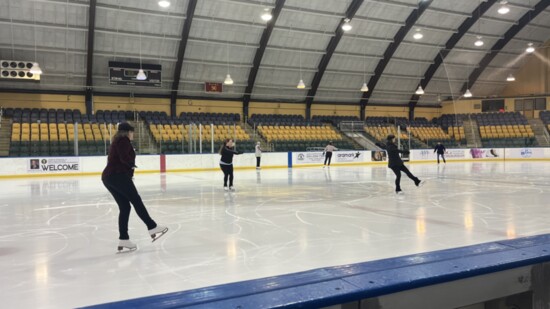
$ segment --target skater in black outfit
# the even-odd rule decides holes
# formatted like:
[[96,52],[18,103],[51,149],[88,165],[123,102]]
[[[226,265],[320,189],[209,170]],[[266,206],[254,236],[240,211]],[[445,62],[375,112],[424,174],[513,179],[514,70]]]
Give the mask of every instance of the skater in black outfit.
[[[219,153],[221,156],[220,163],[220,167],[224,174],[224,190],[227,191],[232,190],[230,191],[235,191],[233,184],[233,165],[232,161],[234,155],[239,155],[244,152],[234,151],[234,143],[232,139],[226,139],[224,143],[221,147]],[[229,188],[227,184],[229,178]]]
[[328,161],[328,166],[330,167],[331,160],[333,151],[338,150],[337,148],[332,145],[332,141],[330,141],[324,150],[325,158],[323,169],[326,166]]
[[157,225],[154,220],[150,217],[141,199],[133,182],[136,155],[133,147],[131,143],[133,139],[134,128],[128,123],[121,123],[118,127],[118,131],[114,137],[109,149],[108,161],[107,165],[102,174],[102,182],[114,198],[119,208],[119,216],[118,220],[119,230],[119,240],[118,251],[125,249],[134,250],[138,247],[129,240],[128,227],[128,222],[132,204],[136,212],[140,218],[146,225],[150,235],[155,240],[162,235],[169,229],[165,227]]
[[441,156],[442,159],[445,164],[446,162],[444,155],[446,150],[445,146],[440,143],[442,142],[438,142],[434,149],[434,153],[438,152],[437,153],[437,162],[439,165],[440,161],[439,157]]
[[404,164],[399,154],[401,153],[406,154],[410,152],[406,150],[399,150],[393,141],[395,137],[394,135],[388,135],[386,144],[376,143],[377,146],[387,151],[388,161],[388,167],[395,173],[396,177],[395,183],[396,187],[396,194],[403,194],[400,186],[401,172],[402,171],[413,181],[417,187],[423,185],[423,181],[414,176],[407,168]]

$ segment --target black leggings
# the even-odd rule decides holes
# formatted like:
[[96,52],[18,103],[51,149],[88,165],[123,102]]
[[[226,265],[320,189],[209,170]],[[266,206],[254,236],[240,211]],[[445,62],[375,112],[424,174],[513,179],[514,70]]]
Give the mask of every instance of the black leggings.
[[403,171],[410,179],[414,181],[416,186],[421,181],[416,177],[408,170],[406,166],[402,165],[394,167],[390,167],[391,170],[395,173],[396,177],[395,183],[396,187],[396,191],[401,191],[400,183],[401,175],[401,171]]
[[232,187],[233,185],[233,165],[226,165],[220,164],[220,166],[224,174],[224,187],[227,187],[227,182],[229,177],[229,186]]
[[446,161],[444,155],[445,154],[442,154],[438,153],[437,156],[437,162],[440,163],[440,161],[439,157],[441,156],[441,159],[442,157],[444,163],[446,163]]
[[260,167],[261,157],[256,157],[256,167]]
[[119,216],[118,220],[119,230],[119,239],[124,240],[129,239],[128,228],[128,224],[131,208],[130,202],[134,207],[135,211],[140,218],[146,225],[148,230],[155,228],[157,225],[148,213],[146,208],[142,201],[132,180],[127,174],[113,174],[102,180],[104,185],[112,195],[119,207]]
[[324,160],[324,165],[327,165],[327,162],[328,160],[328,164],[329,166],[331,162],[332,152],[326,152],[325,161]]

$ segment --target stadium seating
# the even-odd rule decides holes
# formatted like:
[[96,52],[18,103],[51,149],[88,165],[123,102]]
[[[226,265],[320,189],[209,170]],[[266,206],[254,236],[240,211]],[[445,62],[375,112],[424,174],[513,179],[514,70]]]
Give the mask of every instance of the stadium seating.
[[[214,141],[218,146],[223,141],[230,138],[235,140],[241,147],[245,147],[249,152],[252,147],[249,134],[245,132],[241,126],[237,125],[213,125],[207,124],[203,126],[201,131],[197,125],[181,124],[149,124],[149,128],[154,139],[160,145],[162,153],[184,153],[188,151],[190,144],[203,143],[202,150],[206,152],[211,152],[212,128],[214,133]],[[198,150],[200,147],[195,145]]]
[[[254,151],[255,143],[240,125],[240,115],[235,113],[231,114],[227,113],[199,113],[195,112],[185,113],[181,113],[179,117],[170,117],[164,112],[140,112],[139,115],[145,122],[151,133],[154,140],[158,145],[161,153],[169,154],[186,153],[190,152],[196,153],[202,150],[202,152],[212,152],[212,128],[214,133],[215,152],[220,145],[222,141],[229,138],[234,139],[240,150],[247,152]],[[202,147],[198,144],[202,141]]]
[[326,123],[336,126],[337,126],[343,121],[362,121],[356,116],[328,116],[316,115],[312,117],[313,122],[317,122]]
[[541,111],[539,115],[539,116],[541,120],[544,124],[547,130],[550,131],[550,111]]
[[[304,117],[299,115],[261,114],[254,114],[249,118],[248,123],[257,128],[258,132],[268,143],[273,144],[273,151],[304,151],[310,148],[323,148],[329,141],[333,141],[334,146],[340,149],[355,149],[355,146],[350,142],[344,139],[340,133],[331,125],[322,125],[322,117],[315,117],[310,121],[306,121]],[[333,121],[348,119],[338,117],[330,120]],[[325,123],[329,123],[327,119],[325,119]]]
[[306,121],[304,117],[300,115],[291,115],[269,114],[253,114],[248,120],[248,124],[255,127],[262,125],[283,126],[298,126],[317,125],[321,125],[320,119],[313,119],[310,121]]
[[439,142],[441,142],[447,145],[454,144],[452,141],[450,136],[446,133],[439,127],[431,126],[422,126],[420,127],[412,126],[408,128],[412,135],[428,145],[432,147]]
[[496,113],[481,113],[469,115],[471,118],[477,121],[482,142],[485,147],[507,147],[530,146],[536,146],[537,144],[531,127],[528,123],[526,118],[518,112],[506,112],[504,113],[498,112]]
[[105,154],[105,150],[116,128],[109,133],[108,126],[125,121],[133,112],[107,111],[99,111],[94,115],[81,114],[80,110],[60,109],[6,109],[6,116],[11,116],[13,120],[10,144],[10,156],[53,156],[74,155],[75,132],[78,137],[77,139],[79,155],[98,155]]

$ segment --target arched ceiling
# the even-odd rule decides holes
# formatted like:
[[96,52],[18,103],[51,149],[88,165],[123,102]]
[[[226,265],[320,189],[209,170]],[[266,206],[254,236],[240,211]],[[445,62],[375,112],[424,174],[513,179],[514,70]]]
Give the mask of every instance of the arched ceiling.
[[[498,13],[499,2],[492,0],[363,0],[335,0],[329,1],[307,0],[172,0],[169,8],[161,8],[155,0],[96,0],[93,33],[93,50],[89,50],[90,0],[0,0],[0,59],[38,61],[45,73],[40,84],[0,81],[0,89],[62,90],[85,91],[87,75],[91,78],[94,92],[109,93],[118,92],[169,96],[176,88],[178,96],[223,98],[237,100],[358,104],[417,104],[421,106],[438,105],[438,97],[459,96],[466,81],[476,96],[497,96],[506,84],[505,77],[520,68],[528,57],[524,52],[529,41],[539,47],[550,38],[550,11],[547,0],[509,0],[510,12],[504,16]],[[138,88],[109,86],[107,61],[140,62],[140,54],[142,63],[162,64],[162,88]],[[235,83],[220,94],[204,93],[204,81],[222,82],[229,72]],[[352,7],[351,31],[341,31],[340,27]],[[278,16],[270,22],[263,21],[259,16],[267,8]],[[362,83],[377,79],[365,97],[360,90]],[[416,98],[413,91],[424,81],[425,95]],[[485,44],[478,48],[472,43],[481,35]],[[424,36],[420,41],[412,36],[419,28]],[[307,86],[304,90],[295,87],[301,78]],[[87,69],[88,55],[92,55],[92,70]],[[189,3],[197,2],[189,19]],[[177,57],[183,43],[185,47],[183,57]],[[184,30],[186,20],[190,21],[187,37]],[[437,65],[437,59],[442,53],[446,56]],[[514,27],[518,30],[511,36],[506,36]],[[182,67],[176,75],[179,60]]]

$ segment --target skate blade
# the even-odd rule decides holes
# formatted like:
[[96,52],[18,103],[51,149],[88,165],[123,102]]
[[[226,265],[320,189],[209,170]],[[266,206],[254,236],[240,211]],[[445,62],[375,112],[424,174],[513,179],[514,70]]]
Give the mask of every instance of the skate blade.
[[152,241],[153,242],[154,242],[165,234],[168,230],[168,228],[165,228],[164,230],[153,235],[151,235]]
[[120,246],[117,248],[118,252],[117,250],[116,254],[120,254],[129,253],[137,250],[137,247],[133,248],[121,247]]
[[420,182],[417,187],[421,187],[425,185],[426,181],[424,181],[424,180]]

